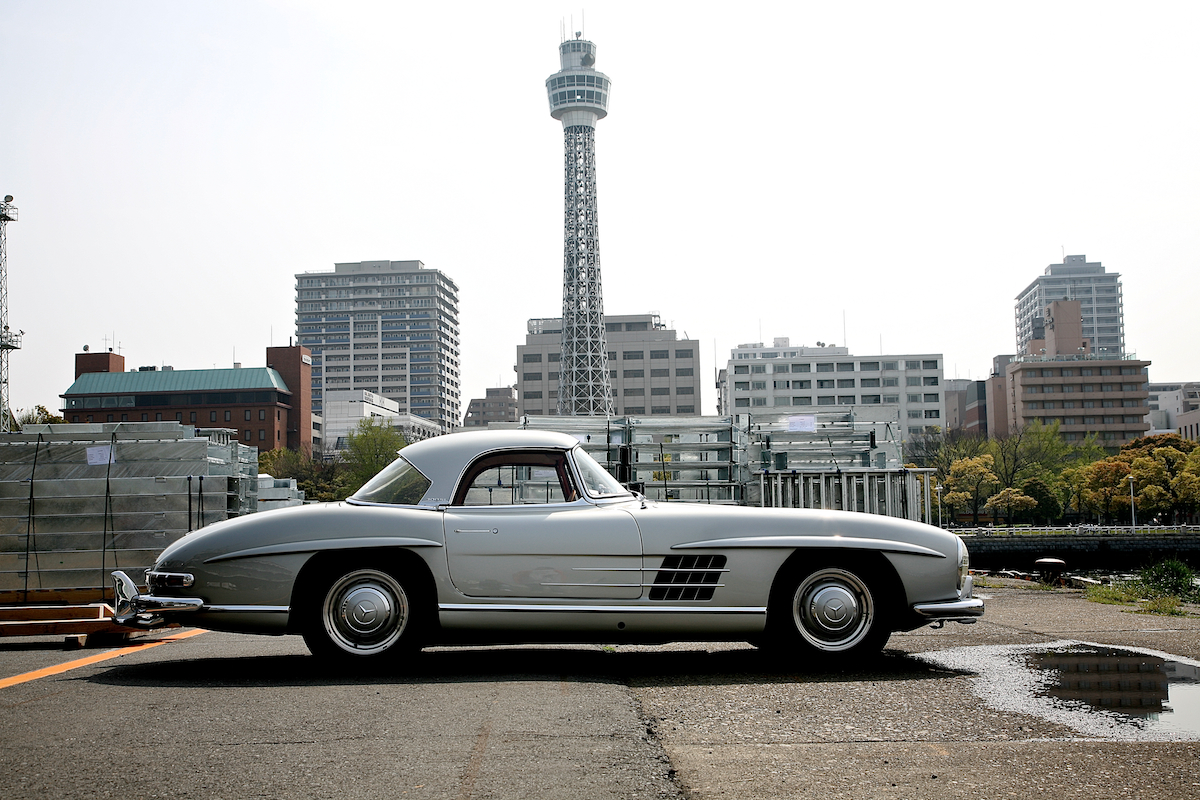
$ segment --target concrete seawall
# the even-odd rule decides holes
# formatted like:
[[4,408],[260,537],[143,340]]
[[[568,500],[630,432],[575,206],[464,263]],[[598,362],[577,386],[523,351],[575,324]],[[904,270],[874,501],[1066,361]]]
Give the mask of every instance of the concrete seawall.
[[1182,560],[1194,568],[1200,568],[1200,528],[1156,530],[1140,529],[1138,533],[1125,532],[1003,533],[972,533],[961,536],[969,549],[972,568],[989,570],[1008,569],[1034,571],[1037,558],[1062,558],[1068,570],[1094,569],[1115,570],[1136,570],[1170,558]]

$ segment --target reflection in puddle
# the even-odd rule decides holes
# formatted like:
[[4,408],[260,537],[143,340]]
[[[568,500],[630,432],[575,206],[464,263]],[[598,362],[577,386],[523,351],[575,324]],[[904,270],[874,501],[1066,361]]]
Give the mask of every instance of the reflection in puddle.
[[1069,727],[1085,735],[1107,738],[1153,740],[1200,739],[1200,663],[1167,654],[1078,642],[1056,642],[1052,644],[970,647],[925,654],[921,658],[942,667],[972,672],[974,689],[990,707],[1030,715]]
[[1046,685],[1045,693],[1062,700],[1079,702],[1095,708],[1137,717],[1145,723],[1142,727],[1160,727],[1168,730],[1200,732],[1200,682],[1200,667],[1154,655],[1116,648],[1078,645],[1030,655],[1032,667],[1057,673],[1057,682]]

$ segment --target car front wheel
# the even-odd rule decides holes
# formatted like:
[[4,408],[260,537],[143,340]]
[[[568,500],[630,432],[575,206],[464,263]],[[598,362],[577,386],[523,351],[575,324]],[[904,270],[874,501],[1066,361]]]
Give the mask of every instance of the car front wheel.
[[777,627],[776,636],[789,647],[833,658],[879,652],[890,635],[881,595],[867,571],[848,566],[832,565],[818,568],[789,580],[775,607]]
[[373,568],[335,570],[324,583],[318,604],[313,605],[304,635],[305,643],[316,656],[338,660],[382,660],[414,646],[416,638],[413,591],[403,578],[389,571]]

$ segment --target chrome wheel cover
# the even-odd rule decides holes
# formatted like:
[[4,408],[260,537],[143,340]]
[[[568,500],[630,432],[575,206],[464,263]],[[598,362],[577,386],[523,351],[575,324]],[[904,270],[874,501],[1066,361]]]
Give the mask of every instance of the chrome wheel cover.
[[876,615],[871,594],[863,580],[853,573],[839,568],[825,568],[808,575],[797,587],[792,604],[793,619],[798,632],[808,644],[822,651],[837,652],[848,650],[862,642],[870,632]]
[[386,572],[370,569],[363,569],[346,574],[334,583],[326,594],[322,610],[322,622],[329,639],[342,650],[355,655],[369,656],[383,653],[397,643],[403,635],[409,619],[410,610],[407,595],[399,582]]

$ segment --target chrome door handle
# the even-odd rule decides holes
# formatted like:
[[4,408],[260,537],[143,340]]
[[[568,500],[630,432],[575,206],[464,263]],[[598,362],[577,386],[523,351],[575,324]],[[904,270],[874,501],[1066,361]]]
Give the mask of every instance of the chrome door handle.
[[493,528],[491,529],[454,529],[454,533],[485,533],[498,534],[498,528]]

